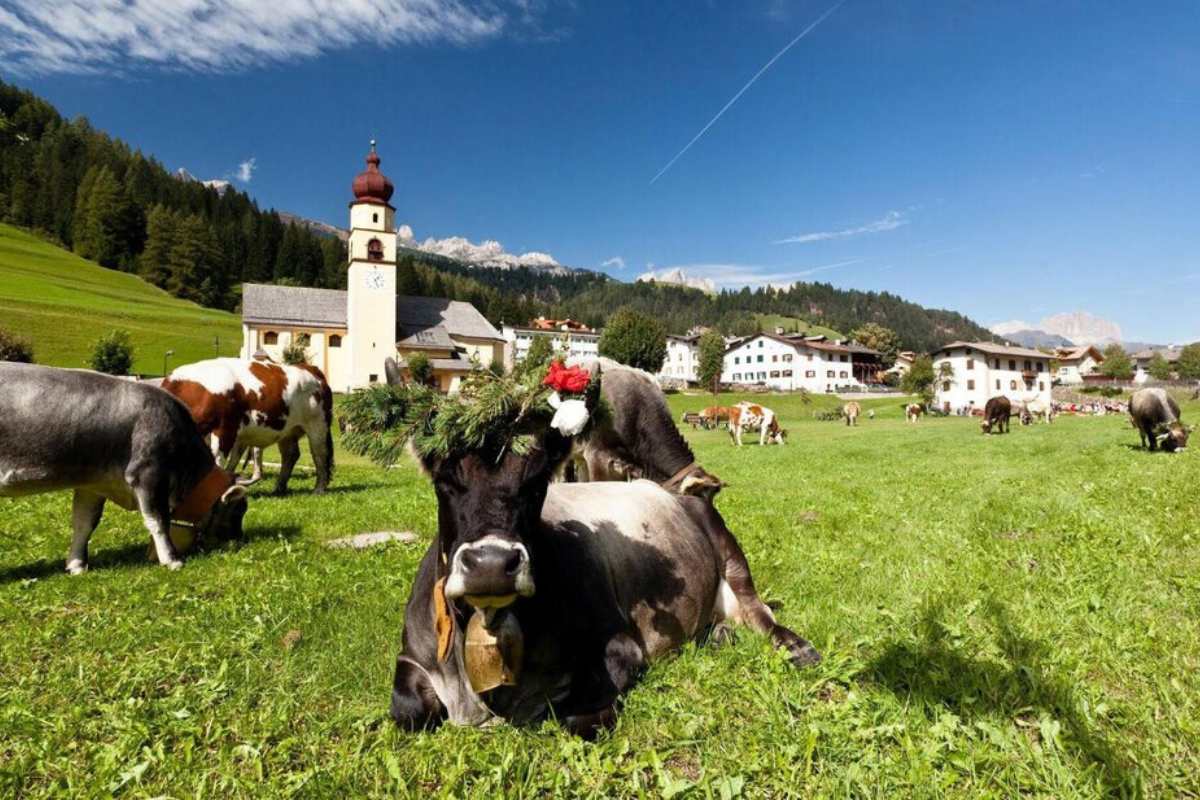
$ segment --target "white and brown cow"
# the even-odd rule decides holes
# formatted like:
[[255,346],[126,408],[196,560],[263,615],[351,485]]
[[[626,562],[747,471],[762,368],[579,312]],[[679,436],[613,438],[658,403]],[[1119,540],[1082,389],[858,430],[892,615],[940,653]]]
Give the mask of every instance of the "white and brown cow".
[[856,426],[858,417],[861,415],[861,406],[855,401],[850,401],[843,406],[843,416],[845,417],[847,426]]
[[770,443],[785,444],[786,431],[781,428],[774,412],[770,409],[758,404],[745,401],[732,407],[729,420],[730,436],[736,446],[742,446],[742,432],[747,431],[760,431],[760,445],[765,445]]
[[916,423],[924,411],[923,406],[916,403],[911,403],[906,406],[906,420],[912,423]]
[[[293,366],[230,358],[217,358],[179,367],[163,382],[162,388],[181,400],[188,407],[202,434],[213,436],[213,452],[223,458],[226,469],[234,470],[247,449],[278,445],[281,453],[281,466],[276,485],[276,493],[284,493],[300,452],[299,439],[306,435],[317,473],[315,492],[322,493],[328,486],[333,469],[332,422],[332,392],[322,372],[309,364]],[[261,478],[261,462],[256,460],[255,480]]]

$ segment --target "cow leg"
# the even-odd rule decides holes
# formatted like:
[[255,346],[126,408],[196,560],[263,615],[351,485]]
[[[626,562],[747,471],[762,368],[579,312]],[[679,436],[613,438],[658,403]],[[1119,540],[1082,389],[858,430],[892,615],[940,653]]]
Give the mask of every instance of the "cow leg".
[[603,651],[593,669],[583,671],[578,675],[569,695],[554,708],[567,731],[586,739],[593,739],[601,729],[610,728],[615,724],[620,696],[631,687],[646,665],[645,656],[641,647],[631,635],[622,631],[604,641]]
[[105,497],[76,489],[74,493],[72,512],[73,534],[66,565],[66,571],[72,575],[79,575],[87,570],[88,560],[88,546],[91,535],[99,523],[105,503]]
[[757,632],[769,635],[774,645],[788,653],[790,661],[797,667],[813,664],[822,660],[819,652],[806,640],[791,630],[777,623],[772,612],[757,593],[748,563],[739,544],[720,516],[710,504],[703,504],[704,528],[717,553],[722,570],[722,583],[716,611],[721,617],[743,624]]
[[170,524],[170,509],[165,487],[151,486],[138,482],[134,487],[134,493],[145,524],[151,535],[159,563],[173,570],[181,568],[183,564],[169,536]]
[[333,458],[331,432],[325,425],[310,427],[307,433],[310,450],[316,471],[316,481],[314,489],[314,494],[323,494],[328,487],[331,479]]
[[279,440],[278,445],[281,456],[281,468],[277,478],[275,489],[275,495],[282,495],[287,493],[289,481],[294,468],[300,456],[300,449],[296,435],[289,435]]
[[427,672],[416,662],[401,654],[397,659],[396,669],[394,677],[390,713],[396,724],[403,729],[411,731],[432,729],[445,719],[447,711],[437,696]]

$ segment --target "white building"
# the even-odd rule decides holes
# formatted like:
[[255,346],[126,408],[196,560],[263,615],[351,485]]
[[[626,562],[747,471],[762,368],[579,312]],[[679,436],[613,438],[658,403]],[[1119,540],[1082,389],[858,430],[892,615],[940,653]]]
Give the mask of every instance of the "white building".
[[662,367],[656,376],[661,380],[678,381],[689,383],[698,383],[699,350],[698,345],[700,334],[684,336],[668,335],[666,342],[666,355]]
[[862,389],[867,379],[878,367],[879,354],[875,351],[858,345],[829,342],[822,337],[784,336],[761,333],[739,342],[726,351],[721,382],[733,384],[761,384],[780,391],[806,390],[815,393],[834,393],[840,390]]
[[355,200],[351,202],[347,291],[254,284],[243,285],[243,343],[240,357],[251,358],[260,351],[280,362],[283,350],[293,343],[304,343],[308,361],[322,370],[334,391],[349,391],[383,379],[385,358],[395,357],[403,369],[405,356],[419,352],[430,358],[434,379],[443,391],[453,391],[463,375],[478,366],[486,367],[503,356],[503,341],[498,333],[470,303],[434,298],[397,296],[395,210],[389,203],[395,187],[379,170],[380,159],[372,141],[366,168],[352,183]]
[[1104,361],[1104,357],[1096,347],[1091,345],[1066,348],[1059,348],[1056,352],[1056,358],[1058,365],[1055,377],[1061,384],[1083,384],[1085,376],[1094,373],[1098,365]]
[[[1051,400],[1050,355],[1026,348],[1011,347],[985,342],[960,342],[947,344],[932,355],[935,377],[935,404],[945,412],[952,413],[962,409],[983,408],[989,398],[1004,395],[1016,406],[1027,401],[1041,400],[1048,404]],[[949,364],[953,373],[947,377],[940,377],[943,364]]]
[[515,326],[503,323],[501,334],[505,342],[505,367],[511,369],[516,364],[524,360],[535,337],[543,336],[550,339],[553,351],[566,359],[575,358],[593,359],[598,357],[598,344],[601,333],[571,320],[547,320],[538,318],[533,326]]
[[1134,382],[1140,384],[1152,379],[1148,371],[1150,362],[1156,354],[1161,355],[1168,364],[1174,374],[1182,348],[1170,346],[1165,348],[1149,349],[1134,353],[1131,357],[1135,366]]

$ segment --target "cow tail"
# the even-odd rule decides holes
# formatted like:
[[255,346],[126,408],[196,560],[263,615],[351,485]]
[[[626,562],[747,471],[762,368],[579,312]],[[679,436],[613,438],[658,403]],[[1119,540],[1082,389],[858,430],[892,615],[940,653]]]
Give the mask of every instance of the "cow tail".
[[333,393],[328,383],[322,380],[322,393],[321,400],[326,429],[324,434],[325,438],[325,447],[327,455],[324,471],[324,478],[327,483],[332,480],[335,462],[333,438]]

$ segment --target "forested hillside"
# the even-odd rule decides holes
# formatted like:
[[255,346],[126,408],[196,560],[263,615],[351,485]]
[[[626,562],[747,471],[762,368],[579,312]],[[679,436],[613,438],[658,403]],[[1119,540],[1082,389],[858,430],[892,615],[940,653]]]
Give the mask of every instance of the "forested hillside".
[[[26,91],[0,82],[0,221],[27,228],[103,266],[135,274],[178,297],[214,308],[237,310],[243,281],[344,288],[346,247],[339,237],[323,235],[303,223],[285,222],[275,210],[261,210],[249,196],[230,187],[221,193],[195,180],[179,178],[154,159],[95,129],[84,119],[66,120],[48,103]],[[748,288],[711,295],[674,285],[623,282],[586,270],[560,276],[526,268],[504,269],[479,268],[415,250],[401,250],[399,282],[401,292],[471,301],[493,322],[525,323],[538,314],[579,319],[598,327],[617,309],[628,306],[654,316],[677,334],[697,325],[714,326],[729,334],[746,334],[759,330],[758,314],[793,317],[848,333],[866,322],[876,322],[898,332],[905,349],[930,350],[954,338],[993,339],[987,330],[957,312],[927,309],[891,294],[838,289],[826,283],[798,283],[786,290]]]
[[318,235],[302,227],[284,224],[274,211],[262,212],[250,198],[230,187],[221,194],[197,181],[177,178],[156,160],[95,129],[84,119],[66,120],[48,103],[25,91],[0,81],[0,220],[33,230],[106,267],[136,273],[176,296],[216,308],[233,309],[238,305],[242,281],[258,281],[334,287],[344,286],[345,248],[339,240]]

